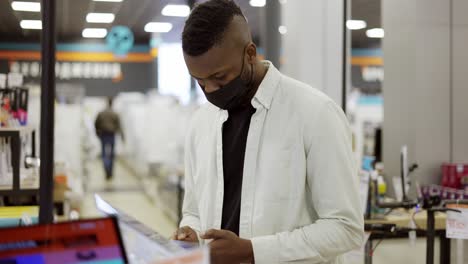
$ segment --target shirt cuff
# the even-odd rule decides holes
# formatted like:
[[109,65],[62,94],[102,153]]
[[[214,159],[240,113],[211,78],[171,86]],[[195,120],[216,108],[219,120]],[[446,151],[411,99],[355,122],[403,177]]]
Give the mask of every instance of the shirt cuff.
[[264,264],[279,263],[279,249],[280,251],[278,239],[275,235],[271,235],[267,236],[256,237],[252,238],[251,241],[253,249],[254,254],[255,264]]

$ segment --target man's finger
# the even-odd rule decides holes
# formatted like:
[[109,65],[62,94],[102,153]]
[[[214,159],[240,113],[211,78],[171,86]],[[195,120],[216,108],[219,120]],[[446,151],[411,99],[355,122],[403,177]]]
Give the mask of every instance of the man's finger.
[[184,233],[188,234],[192,232],[192,229],[188,226],[184,226],[180,228],[179,231]]
[[183,233],[179,233],[177,237],[178,240],[183,240],[187,238],[187,234]]
[[176,240],[180,240],[181,238],[178,237],[182,237],[181,234],[185,233],[182,228],[180,228],[176,230],[172,235],[172,239]]
[[193,232],[193,231],[190,227],[186,226],[179,228],[176,232],[176,239],[179,240],[183,240],[189,238]]
[[201,234],[201,238],[206,239],[216,239],[225,238],[227,233],[227,232],[223,230],[219,230],[211,229],[207,231],[202,235]]
[[170,239],[175,240],[177,239],[177,233],[178,231],[177,230],[172,234]]

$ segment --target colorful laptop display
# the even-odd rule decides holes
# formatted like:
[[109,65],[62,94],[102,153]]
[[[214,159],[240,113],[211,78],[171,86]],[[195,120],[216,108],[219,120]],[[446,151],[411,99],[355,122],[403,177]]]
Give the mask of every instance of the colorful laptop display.
[[118,264],[127,263],[127,260],[118,225],[117,220],[113,217],[99,219],[83,220],[45,225],[40,225],[6,228],[0,229],[0,264],[48,264],[81,263],[104,264]]

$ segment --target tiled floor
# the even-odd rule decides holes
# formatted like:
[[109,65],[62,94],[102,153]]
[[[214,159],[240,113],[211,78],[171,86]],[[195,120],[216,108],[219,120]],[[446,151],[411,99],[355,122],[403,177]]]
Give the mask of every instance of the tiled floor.
[[94,204],[94,193],[98,194],[105,200],[115,207],[132,216],[141,222],[168,238],[176,228],[176,223],[170,219],[167,215],[163,213],[160,207],[151,200],[148,197],[144,192],[139,179],[125,167],[118,162],[116,164],[114,178],[108,182],[105,179],[101,161],[96,159],[90,166],[90,176],[87,182],[87,192],[83,201],[81,212],[81,217],[86,218],[101,216]]

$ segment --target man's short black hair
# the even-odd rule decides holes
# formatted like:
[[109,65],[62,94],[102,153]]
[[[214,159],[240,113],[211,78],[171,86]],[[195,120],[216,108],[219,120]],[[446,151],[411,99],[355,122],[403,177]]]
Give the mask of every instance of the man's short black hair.
[[233,0],[210,0],[195,7],[186,21],[182,35],[182,47],[184,52],[190,56],[199,56],[206,52],[215,45],[220,43],[224,34],[235,15],[244,17],[244,16],[239,6]]

